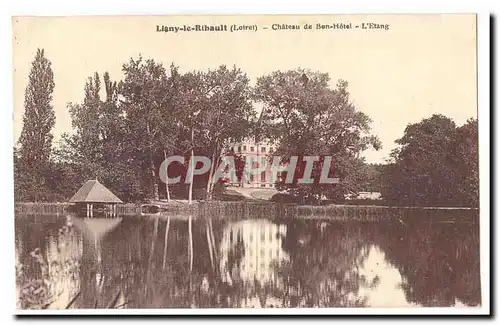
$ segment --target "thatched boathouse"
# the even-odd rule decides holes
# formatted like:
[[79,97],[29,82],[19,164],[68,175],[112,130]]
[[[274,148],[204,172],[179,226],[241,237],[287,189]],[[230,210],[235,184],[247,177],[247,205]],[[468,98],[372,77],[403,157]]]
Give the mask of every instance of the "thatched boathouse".
[[88,180],[74,195],[68,202],[75,205],[76,211],[81,211],[86,210],[86,217],[93,218],[95,212],[103,213],[107,217],[116,217],[116,205],[124,203],[120,199],[96,179],[97,180]]

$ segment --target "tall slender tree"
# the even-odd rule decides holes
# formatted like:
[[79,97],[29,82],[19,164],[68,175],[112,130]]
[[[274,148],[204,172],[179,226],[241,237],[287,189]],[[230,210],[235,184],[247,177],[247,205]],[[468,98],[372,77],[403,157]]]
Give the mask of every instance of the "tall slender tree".
[[53,107],[51,103],[54,87],[53,72],[51,67],[51,63],[45,56],[44,49],[38,49],[29,75],[29,81],[25,93],[25,110],[23,118],[23,126],[19,142],[19,156],[16,162],[20,165],[16,167],[18,172],[16,183],[18,199],[23,200],[45,200],[47,197],[47,184],[48,172],[50,169],[50,159],[53,136],[51,131],[55,124],[55,115]]

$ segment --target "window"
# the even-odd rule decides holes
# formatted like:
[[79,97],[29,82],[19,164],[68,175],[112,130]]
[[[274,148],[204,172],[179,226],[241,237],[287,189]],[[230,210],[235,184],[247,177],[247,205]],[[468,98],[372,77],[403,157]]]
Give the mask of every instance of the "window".
[[253,233],[250,233],[250,237],[249,238],[250,242],[253,242]]
[[253,182],[254,180],[254,174],[250,174],[250,181]]
[[261,233],[261,242],[264,242],[265,240],[265,233]]
[[263,257],[264,257],[265,252],[263,248],[260,250],[260,256]]
[[261,152],[264,153],[266,152],[266,147],[261,147]]
[[241,146],[238,146],[238,152],[241,152]]
[[266,181],[266,172],[264,171],[262,172],[261,173],[261,181],[264,182]]
[[243,150],[245,153],[246,150],[246,146],[243,146]]
[[250,148],[251,153],[252,152],[254,152],[254,148],[252,145]]
[[266,185],[265,184],[261,184],[260,187],[265,187]]

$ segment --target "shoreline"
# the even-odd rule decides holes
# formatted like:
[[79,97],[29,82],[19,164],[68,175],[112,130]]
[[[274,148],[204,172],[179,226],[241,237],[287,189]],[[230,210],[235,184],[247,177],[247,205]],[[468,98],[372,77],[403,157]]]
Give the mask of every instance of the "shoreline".
[[[380,222],[398,222],[403,223],[426,220],[439,221],[461,221],[479,223],[479,209],[463,207],[409,207],[387,206],[357,205],[331,205],[319,206],[290,204],[280,204],[271,202],[251,201],[232,202],[228,201],[210,201],[198,202],[190,204],[178,202],[174,203],[161,202],[142,204],[125,204],[116,206],[118,215],[138,219],[157,216],[164,217],[203,219],[207,218],[229,220],[239,220],[257,218],[267,218],[271,217],[286,220],[292,219],[305,220],[309,219],[318,220],[345,221]],[[30,215],[54,215],[58,216],[72,214],[70,203],[51,203],[17,202],[15,206],[15,217]],[[141,213],[143,205],[160,207],[160,213]]]

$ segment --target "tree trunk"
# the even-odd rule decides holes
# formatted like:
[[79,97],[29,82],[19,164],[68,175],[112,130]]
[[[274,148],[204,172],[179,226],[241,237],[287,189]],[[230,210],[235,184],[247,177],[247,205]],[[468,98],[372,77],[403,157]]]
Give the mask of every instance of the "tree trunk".
[[160,200],[159,199],[158,181],[154,162],[153,147],[153,140],[151,134],[150,126],[148,122],[147,125],[147,131],[149,143],[148,144],[149,146],[148,151],[150,162],[150,170],[152,178],[153,184],[153,196],[156,201]]
[[151,173],[153,180],[153,196],[156,201],[159,201],[159,196],[158,183],[156,175],[155,167],[152,153],[150,154],[151,164]]
[[214,171],[214,166],[215,162],[214,161],[217,149],[217,147],[216,147],[212,155],[211,165],[210,167],[209,176],[206,189],[206,196],[207,200],[211,200],[212,197],[212,193],[213,185],[212,179]]
[[188,173],[190,170],[190,181],[188,199],[188,204],[192,204],[192,200],[194,177],[194,165],[193,167],[194,159],[194,140],[193,142],[194,135],[194,131],[192,127],[191,132],[191,147],[192,145],[191,151],[191,155],[190,159]]
[[[168,179],[168,166],[165,171],[165,182],[166,198],[167,202],[170,202],[170,195]],[[164,154],[164,158],[166,161],[167,157],[167,154],[165,149],[163,150]]]

